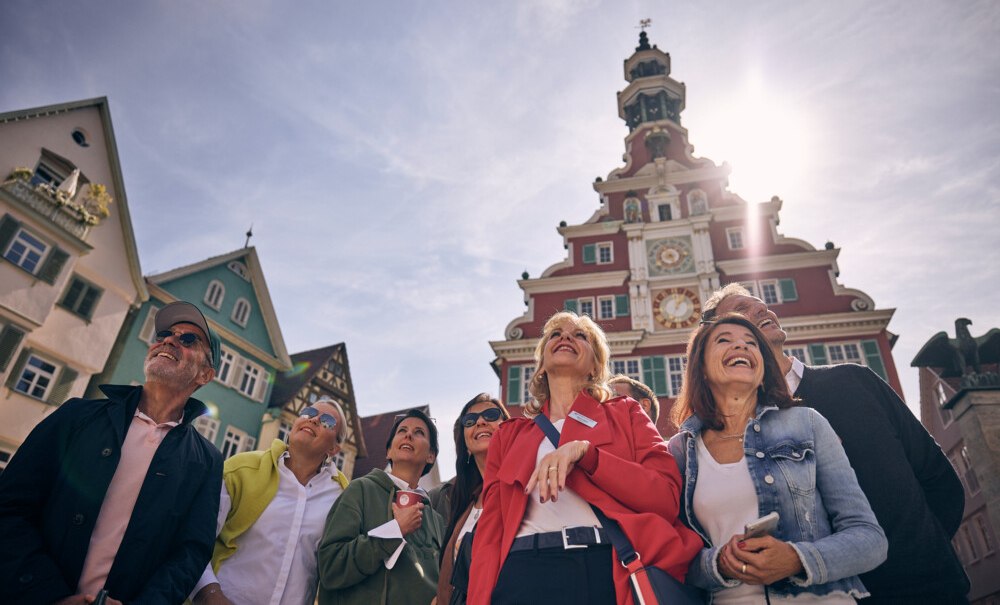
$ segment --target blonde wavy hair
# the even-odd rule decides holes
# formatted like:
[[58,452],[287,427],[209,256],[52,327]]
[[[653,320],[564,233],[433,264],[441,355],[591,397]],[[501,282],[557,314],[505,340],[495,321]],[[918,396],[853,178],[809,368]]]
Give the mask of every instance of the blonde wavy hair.
[[580,316],[570,311],[562,311],[555,314],[546,321],[534,354],[535,369],[527,389],[533,398],[524,405],[523,412],[525,416],[532,417],[539,414],[545,401],[549,400],[550,394],[547,376],[543,368],[545,346],[552,333],[561,322],[568,321],[584,331],[595,355],[595,371],[589,375],[583,390],[599,402],[604,402],[615,395],[608,384],[611,375],[609,366],[610,348],[604,331],[587,315]]

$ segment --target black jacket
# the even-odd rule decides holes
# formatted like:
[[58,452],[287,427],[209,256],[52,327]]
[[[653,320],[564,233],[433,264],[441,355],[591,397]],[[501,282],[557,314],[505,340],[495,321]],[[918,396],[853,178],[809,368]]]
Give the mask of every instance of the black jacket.
[[[142,387],[106,385],[100,387],[109,399],[70,399],[46,418],[31,432],[0,477],[0,603],[50,603],[75,594],[92,532],[106,492],[117,467],[125,435],[140,400]],[[126,603],[158,603],[176,605],[184,601],[210,559],[214,542],[221,484],[222,459],[219,451],[193,429],[190,422],[205,411],[205,405],[193,398],[186,403],[183,422],[169,431],[154,454],[120,547],[105,584],[110,596]]]
[[860,576],[873,598],[902,598],[909,603],[916,603],[919,596],[929,600],[919,602],[951,603],[964,598],[969,589],[969,581],[950,543],[962,520],[964,508],[964,489],[953,467],[937,444],[888,384],[867,368],[852,364],[823,367],[807,367],[795,395],[826,418],[840,438],[860,484],[889,541],[888,559],[881,566]]

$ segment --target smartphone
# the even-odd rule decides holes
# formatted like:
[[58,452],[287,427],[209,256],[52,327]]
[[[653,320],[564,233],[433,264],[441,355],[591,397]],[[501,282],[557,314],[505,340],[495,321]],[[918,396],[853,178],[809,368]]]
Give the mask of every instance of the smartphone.
[[774,511],[746,525],[745,524],[744,539],[759,537],[773,533],[777,528],[780,517],[777,511]]
[[95,601],[94,600],[93,605],[105,605],[108,597],[108,590],[102,589],[97,593]]

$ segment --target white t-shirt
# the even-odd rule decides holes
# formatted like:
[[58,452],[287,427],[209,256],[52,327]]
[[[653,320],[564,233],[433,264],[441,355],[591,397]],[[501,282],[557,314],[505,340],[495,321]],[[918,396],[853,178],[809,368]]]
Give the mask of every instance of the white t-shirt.
[[[599,521],[588,503],[568,487],[558,493],[558,501],[550,500],[544,503],[539,502],[539,489],[537,484],[529,496],[527,508],[518,533],[516,537],[538,533],[558,531],[565,527],[583,526],[600,527]],[[546,455],[556,450],[547,437],[542,439],[536,454],[536,464]],[[552,423],[561,434],[565,419]]]

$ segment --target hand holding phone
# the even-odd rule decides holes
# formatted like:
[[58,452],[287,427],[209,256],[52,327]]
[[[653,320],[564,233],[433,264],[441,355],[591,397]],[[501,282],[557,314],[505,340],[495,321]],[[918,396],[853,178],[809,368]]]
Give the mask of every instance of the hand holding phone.
[[777,528],[780,517],[777,511],[773,512],[745,525],[743,539],[755,538],[772,534]]

